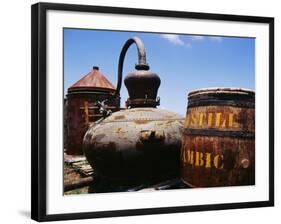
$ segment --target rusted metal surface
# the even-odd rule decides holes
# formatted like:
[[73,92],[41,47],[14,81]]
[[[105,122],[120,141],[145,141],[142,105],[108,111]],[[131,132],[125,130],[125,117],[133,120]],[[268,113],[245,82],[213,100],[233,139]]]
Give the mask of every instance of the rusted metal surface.
[[189,94],[189,100],[186,118],[184,125],[184,132],[182,140],[181,158],[182,170],[182,178],[185,183],[192,187],[213,187],[222,186],[251,185],[255,184],[255,109],[254,105],[255,99],[255,95],[253,91],[241,89],[219,88],[215,89],[208,89],[196,91]]
[[138,52],[138,64],[135,66],[137,70],[149,70],[149,66],[146,61],[146,53],[143,42],[137,37],[132,37],[126,41],[121,50],[118,63],[118,78],[117,85],[116,89],[115,96],[116,97],[120,95],[120,90],[122,85],[123,67],[125,56],[129,48],[133,43],[136,45]]
[[188,108],[195,107],[208,105],[227,106],[232,106],[244,108],[253,108],[255,105],[255,93],[251,90],[244,89],[238,88],[214,88],[210,89],[202,89],[193,91],[188,94]]
[[65,132],[66,136],[65,140],[66,142],[65,146],[67,154],[78,155],[83,154],[82,149],[82,143],[84,135],[89,126],[92,122],[96,121],[102,117],[102,115],[99,110],[99,106],[98,103],[107,100],[106,109],[110,110],[113,112],[120,110],[120,97],[112,98],[112,96],[115,92],[114,87],[98,70],[94,67],[93,71],[80,80],[68,89],[67,100],[65,109],[66,111],[66,117],[65,122],[66,126],[66,130]]
[[80,91],[83,89],[84,90],[95,90],[99,89],[104,90],[111,90],[114,92],[116,88],[114,86],[99,70],[99,67],[95,66],[92,67],[94,68],[90,72],[75,83],[71,86],[69,87],[68,92],[72,92],[77,90]]
[[133,44],[137,45],[138,55],[138,62],[135,66],[136,71],[128,74],[125,78],[124,83],[128,90],[129,96],[128,100],[126,102],[126,106],[130,108],[139,107],[157,107],[160,103],[160,99],[157,95],[157,92],[160,85],[161,81],[158,75],[149,71],[149,66],[146,61],[146,52],[142,41],[138,37],[134,37],[127,40],[124,45],[121,51],[119,59],[118,68],[118,81],[115,96],[119,96],[119,92],[121,87],[122,81],[122,76],[124,59],[127,51],[129,47]]
[[[143,192],[174,189],[186,188],[186,186],[179,177],[166,180],[163,180],[161,177],[152,182],[147,182],[139,183],[135,185],[114,185],[103,178],[100,178],[94,173],[91,167],[91,173],[87,172],[88,169],[85,169],[85,167],[89,166],[85,157],[86,156],[77,156],[69,155],[65,154],[64,159],[64,194],[66,195],[76,193],[74,194],[96,193],[100,193],[124,191],[128,192],[137,191]],[[84,174],[86,170],[86,175]]]
[[116,191],[132,186],[164,180],[179,176],[181,138],[183,123],[184,119],[175,113],[160,109],[155,108],[159,103],[157,96],[157,92],[161,81],[159,77],[154,73],[149,72],[149,67],[146,61],[146,55],[143,43],[139,38],[135,37],[126,41],[120,53],[118,68],[118,78],[117,89],[114,97],[118,97],[122,82],[124,58],[129,47],[135,42],[138,50],[138,63],[135,67],[137,71],[128,75],[125,79],[125,84],[129,93],[129,98],[127,102],[128,109],[116,112],[104,119],[98,121],[89,128],[84,137],[83,143],[83,147],[86,157],[98,176],[103,180],[101,185],[92,191],[97,192],[105,188],[112,191]]
[[129,96],[128,100],[126,101],[126,105],[129,107],[155,107],[159,105],[160,104],[160,100],[159,96],[157,99],[157,92],[161,82],[159,76],[155,73],[150,72],[150,71],[143,70],[139,70],[132,73],[129,73],[126,77],[124,81],[125,84],[128,90]]
[[135,184],[145,182],[162,176],[166,178],[179,175],[181,138],[183,123],[184,119],[175,113],[164,110],[153,108],[135,108],[116,112],[99,123],[93,124],[86,133],[84,139],[84,152],[90,164],[99,175],[105,177],[113,182],[119,182],[123,184]]

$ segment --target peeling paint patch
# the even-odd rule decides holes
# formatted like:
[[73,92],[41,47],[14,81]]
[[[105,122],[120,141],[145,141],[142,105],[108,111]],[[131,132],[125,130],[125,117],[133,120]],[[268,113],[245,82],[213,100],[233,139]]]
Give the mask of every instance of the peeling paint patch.
[[94,136],[93,141],[96,142],[101,141],[101,139],[102,139],[107,135],[103,134],[98,134]]
[[120,115],[116,116],[112,119],[117,120],[125,119],[125,116],[123,115]]
[[134,120],[133,122],[137,124],[146,124],[151,122],[151,120]]

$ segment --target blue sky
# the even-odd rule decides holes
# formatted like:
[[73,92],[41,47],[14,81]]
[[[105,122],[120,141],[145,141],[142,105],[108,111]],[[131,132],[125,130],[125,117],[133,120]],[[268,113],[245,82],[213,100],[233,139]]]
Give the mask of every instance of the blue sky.
[[[64,29],[64,93],[66,93],[68,88],[74,83],[90,71],[94,65],[99,66],[102,73],[116,86],[118,61],[120,52],[126,40],[133,36],[137,36],[142,39],[147,53],[147,61],[150,66],[150,70],[158,74],[161,79],[161,84],[158,91],[161,101],[160,107],[185,115],[187,103],[187,93],[198,88],[219,87],[237,87],[242,88],[255,89],[255,38],[221,37],[193,35],[164,34],[154,33],[130,32],[124,32],[93,30],[71,29]],[[137,53],[136,48],[133,44],[128,51],[125,60],[123,74],[124,78],[130,72],[135,70],[134,66],[137,62]],[[128,98],[127,90],[123,81],[121,91],[121,107]]]

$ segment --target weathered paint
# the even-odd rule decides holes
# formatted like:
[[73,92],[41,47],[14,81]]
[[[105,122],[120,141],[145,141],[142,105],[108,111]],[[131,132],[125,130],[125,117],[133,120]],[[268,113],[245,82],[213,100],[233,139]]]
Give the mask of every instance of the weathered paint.
[[93,69],[87,74],[68,88],[68,92],[82,91],[81,90],[81,89],[88,90],[95,90],[99,89],[100,90],[104,90],[109,91],[107,90],[115,91],[115,88],[111,82],[99,71],[99,67],[97,66],[93,66]]
[[115,91],[115,88],[105,77],[98,69],[95,65],[92,71],[78,81],[69,88],[68,87],[67,101],[67,105],[65,108],[66,111],[65,116],[65,141],[66,153],[72,155],[83,154],[82,147],[82,143],[84,135],[86,131],[89,127],[90,123],[91,123],[103,117],[98,108],[97,102],[107,100],[106,104],[106,108],[114,112],[120,109],[120,98],[111,99]]
[[165,176],[169,177],[179,175],[180,163],[180,158],[181,138],[184,118],[175,113],[164,110],[153,108],[134,108],[116,112],[105,119],[91,126],[86,133],[84,138],[83,147],[86,156],[90,164],[99,175],[108,179],[114,182],[125,184],[136,184],[145,182],[158,177]]
[[[160,109],[155,109],[160,102],[157,92],[161,82],[160,77],[155,73],[149,72],[149,66],[146,61],[146,54],[144,46],[141,40],[137,36],[127,40],[122,48],[119,59],[118,68],[118,79],[116,91],[114,96],[119,96],[122,81],[124,60],[127,50],[132,44],[136,44],[138,53],[138,64],[135,65],[136,71],[126,76],[124,82],[128,90],[129,97],[126,104],[129,109],[117,112],[106,118],[97,122],[89,129],[85,135],[83,143],[84,152],[89,162],[102,180],[109,180],[110,185],[132,185],[146,183],[159,178],[169,178],[179,176],[181,138],[183,123],[183,118],[175,113]],[[104,134],[107,135],[97,141],[96,135]],[[108,147],[110,142],[113,147]]]
[[[181,155],[182,177],[183,181],[190,186],[195,187],[212,187],[223,186],[246,185],[251,185],[255,184],[255,121],[254,94],[252,91],[237,89],[226,89],[221,89],[195,91],[189,94],[189,99],[192,98],[191,105],[188,104],[187,112],[183,131]],[[237,105],[234,99],[239,99]]]
[[255,109],[253,108],[245,108],[230,106],[211,106],[201,106],[189,108],[188,111],[185,122],[184,127],[187,128],[213,129],[215,128],[217,129],[238,131],[243,130],[247,130],[254,133],[254,127],[255,127],[254,123]]

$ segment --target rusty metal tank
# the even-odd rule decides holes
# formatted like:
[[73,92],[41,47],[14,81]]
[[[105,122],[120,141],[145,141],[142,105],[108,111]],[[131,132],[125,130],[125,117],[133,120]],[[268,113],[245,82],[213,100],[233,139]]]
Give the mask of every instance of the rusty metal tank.
[[107,108],[114,112],[119,110],[120,106],[120,98],[110,99],[110,98],[115,92],[115,88],[107,78],[100,71],[98,66],[93,66],[92,70],[87,74],[68,88],[67,97],[65,104],[65,119],[64,123],[65,127],[65,146],[67,154],[75,155],[79,155],[83,154],[82,147],[83,138],[90,124],[95,121],[101,118],[103,116],[99,113],[98,102],[102,101],[107,100]]
[[212,187],[227,186],[250,185],[255,184],[255,93],[251,90],[232,88],[215,88],[213,89],[202,89],[191,92],[188,96],[188,105],[182,141],[181,157],[182,171],[182,179],[189,187]]
[[126,103],[128,109],[122,110],[114,113],[98,121],[89,128],[84,137],[83,148],[87,159],[93,168],[95,173],[100,177],[107,180],[112,184],[132,186],[137,184],[150,183],[157,180],[161,180],[179,176],[180,170],[180,158],[181,138],[184,118],[173,112],[156,108],[160,101],[157,92],[161,82],[158,75],[149,71],[149,67],[146,61],[146,56],[144,47],[142,42],[139,38],[135,37],[128,40],[123,47],[119,58],[118,75],[118,80],[116,96],[119,96],[122,80],[122,74],[124,58],[128,48],[135,42],[138,50],[138,63],[135,67],[136,71],[129,74],[125,79],[125,84],[129,93],[129,97]]

